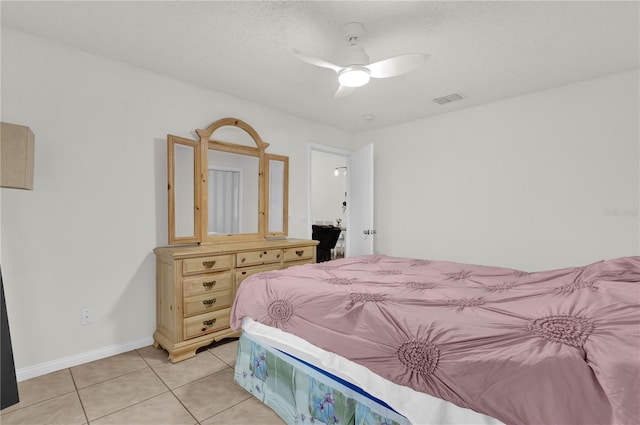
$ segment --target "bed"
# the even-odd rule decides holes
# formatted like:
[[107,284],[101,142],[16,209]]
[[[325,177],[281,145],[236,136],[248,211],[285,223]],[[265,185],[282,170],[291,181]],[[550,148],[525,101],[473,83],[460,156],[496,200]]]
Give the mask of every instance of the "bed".
[[[231,328],[244,330],[237,359],[247,363],[251,385],[242,382],[242,363],[237,366],[236,381],[265,401],[265,394],[257,391],[255,365],[270,350],[301,373],[306,366],[321,374],[290,390],[299,395],[298,402],[286,409],[273,408],[288,423],[331,423],[334,418],[358,423],[436,424],[451,423],[485,424],[639,424],[640,415],[640,257],[622,257],[578,267],[529,273],[507,268],[383,256],[361,256],[261,273],[247,278],[239,288],[231,313]],[[314,411],[311,382],[318,383],[351,401],[352,408],[340,418],[323,417]],[[357,396],[337,385],[352,385]],[[275,381],[264,373],[262,382]],[[303,399],[309,405],[301,412]]]

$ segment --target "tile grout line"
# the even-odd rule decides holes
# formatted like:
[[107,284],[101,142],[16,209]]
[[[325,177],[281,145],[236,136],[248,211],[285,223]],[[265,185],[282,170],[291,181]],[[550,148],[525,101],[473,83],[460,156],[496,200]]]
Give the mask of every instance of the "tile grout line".
[[[91,384],[81,388],[78,388],[77,391],[84,390],[113,380],[121,378],[125,376],[133,374],[141,371],[150,366],[147,365],[138,369],[132,370],[113,377],[111,377],[102,381],[94,383]],[[75,386],[75,382],[74,380],[74,384]]]
[[212,356],[213,355],[219,360],[226,365],[233,369],[235,369],[235,364],[233,365],[231,365],[228,363],[223,359],[219,356],[214,353],[210,350],[209,349],[207,350],[211,352]]
[[[195,425],[200,425],[200,422],[194,415],[175,394],[173,391],[173,389],[169,388],[169,387],[155,370],[149,363],[145,357],[143,356],[138,352],[138,353],[143,359],[147,364],[149,367],[158,378],[167,388],[169,393],[171,393],[174,398],[181,404],[186,411],[195,421]],[[179,388],[181,387],[176,387]]]
[[[199,420],[195,416],[191,411],[173,391],[180,388],[206,378],[226,370],[225,368],[202,377],[195,380],[178,386],[172,389],[168,387],[168,386],[147,360],[147,359],[138,352],[138,353],[149,366],[150,368],[169,390],[169,391],[175,398],[183,407],[195,421],[195,425],[199,425],[203,422]],[[233,370],[235,369],[235,364],[232,366],[230,365],[221,358],[215,354],[209,349],[200,351],[202,352],[206,351],[214,357],[219,360],[225,365],[229,368]],[[247,400],[252,396],[248,393],[248,397],[240,402],[228,407],[213,415],[202,420],[205,421]]]
[[[15,409],[8,411],[4,411],[13,406],[9,406],[1,411],[0,412],[0,417],[5,416],[18,411],[35,406],[42,403],[50,401],[62,396],[70,394],[74,392],[78,393],[77,388],[74,381],[74,389],[66,392],[61,393],[51,397],[43,399],[33,403],[18,407],[14,408]],[[53,373],[61,372],[68,369],[73,381],[73,378],[69,367],[65,369],[62,369]],[[0,422],[1,425],[1,419]]]
[[[8,415],[21,410],[35,406],[42,403],[50,401],[62,396],[70,394],[76,392],[77,394],[77,390],[73,389],[73,390],[58,394],[54,396],[34,402],[30,404],[18,407],[16,407],[12,410],[6,412],[5,410],[13,406],[9,406],[0,412],[0,417]],[[1,419],[0,422],[1,425]]]
[[230,406],[209,417],[205,418],[204,421],[208,420],[225,412],[226,411],[231,409],[240,404],[245,402],[253,397],[254,397],[251,393],[247,392],[247,398],[242,400],[237,403]]
[[130,405],[114,411],[102,416],[98,417],[94,419],[90,422],[88,422],[89,424],[92,422],[122,411],[150,400],[161,395],[171,392],[172,391],[168,390],[155,395],[154,395],[148,398],[135,403]]
[[[202,420],[206,421],[212,418],[221,414],[226,411],[231,409],[236,406],[247,401],[254,396],[247,392],[247,398],[244,399],[214,414]],[[224,364],[228,366],[231,369],[235,371],[235,363],[232,365],[228,364],[224,359],[214,353],[211,349],[207,349],[212,355],[218,359]],[[222,369],[224,370],[219,371],[207,376],[207,377],[220,372],[224,371],[226,369]]]
[[[127,409],[145,402],[151,399],[167,393],[171,393],[193,419],[196,425],[200,425],[201,423],[173,391],[197,381],[211,376],[228,369],[235,370],[235,364],[230,364],[217,354],[211,349],[207,348],[206,351],[225,366],[224,368],[200,378],[172,389],[168,385],[155,370],[148,360],[136,349],[132,350],[143,360],[145,366],[141,367],[101,381],[93,383],[80,389],[71,368],[62,369],[70,375],[73,385],[73,389],[39,401],[20,407],[8,412],[0,412],[1,416],[8,415],[15,412],[44,403],[65,395],[75,393],[80,404],[87,424],[105,417]],[[79,391],[84,390],[142,371],[147,368],[150,369],[153,373],[163,384],[167,390],[143,400],[96,418],[89,420],[85,405]],[[251,398],[249,393],[246,399],[234,404],[203,420],[209,419]]]
[[[166,393],[171,392],[170,388],[167,385],[157,374],[146,360],[136,349],[136,352],[145,363],[147,365],[144,367],[117,377],[106,380],[101,382],[107,382],[107,381],[138,372],[147,368],[153,372],[160,380],[165,387],[166,387],[167,391],[154,395],[146,399],[142,400],[130,405],[114,411],[107,414],[94,419],[92,421],[96,421],[105,417],[122,411],[145,402]],[[85,388],[89,388],[90,387],[99,384],[97,383]],[[90,424],[89,420],[87,423]]]
[[[170,391],[169,387],[167,385],[157,374],[143,356],[139,353],[137,349],[133,349],[136,353],[144,362],[146,366],[136,369],[115,377],[110,378],[100,382],[95,383],[81,389],[90,388],[100,384],[114,380],[129,375],[136,373],[148,368],[150,370],[159,378],[161,383],[166,386],[167,391],[157,394],[146,399],[142,400],[130,405],[114,411],[102,416],[95,418],[91,421],[88,420],[88,416],[85,410],[85,415],[87,418],[87,424],[89,424],[93,421],[96,421],[107,416],[111,415],[124,410],[130,407],[140,404],[160,395]],[[79,394],[79,390],[77,390],[80,400],[82,400]],[[83,409],[84,411],[84,404]],[[74,383],[75,386],[75,380]]]
[[186,411],[195,421],[195,423],[199,425],[201,423],[200,422],[195,416],[180,399],[176,396],[174,392],[170,389],[169,391],[173,396],[183,407]]
[[81,396],[80,396],[78,387],[70,367],[68,369],[69,373],[71,377],[75,390],[77,396],[81,406],[83,413],[85,417],[87,425],[88,424],[90,424],[86,410],[83,402]]

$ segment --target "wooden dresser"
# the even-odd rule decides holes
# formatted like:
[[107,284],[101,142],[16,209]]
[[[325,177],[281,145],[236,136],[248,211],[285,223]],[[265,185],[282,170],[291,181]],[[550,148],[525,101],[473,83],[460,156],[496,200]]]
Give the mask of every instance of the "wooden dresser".
[[291,266],[315,262],[317,240],[280,239],[245,242],[220,243],[194,246],[161,247],[154,249],[157,261],[157,326],[154,336],[154,346],[163,348],[168,351],[171,362],[177,362],[194,356],[198,348],[227,337],[238,336],[229,326],[231,308],[237,289],[244,279],[255,273],[286,268]]

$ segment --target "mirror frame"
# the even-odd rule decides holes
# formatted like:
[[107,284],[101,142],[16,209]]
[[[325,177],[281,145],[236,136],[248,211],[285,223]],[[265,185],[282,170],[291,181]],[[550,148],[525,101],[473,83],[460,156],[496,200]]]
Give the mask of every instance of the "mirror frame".
[[[244,241],[263,240],[267,237],[286,237],[288,233],[288,157],[264,153],[270,143],[264,142],[257,132],[248,124],[240,119],[232,118],[223,118],[213,123],[205,129],[195,129],[200,140],[191,140],[168,134],[168,170],[169,244],[237,242]],[[217,235],[208,235],[208,153],[210,149],[231,153],[254,156],[259,157],[258,184],[259,189],[258,212],[258,233],[252,233]],[[176,143],[194,147],[195,160],[194,169],[194,237],[175,237],[175,168],[174,147]],[[269,182],[268,178],[269,166],[269,160],[284,161],[283,214],[283,232],[269,232],[268,226],[269,196]],[[212,134],[218,129],[226,126],[233,126],[243,130],[255,141],[256,147],[242,145],[211,139]]]
[[[286,237],[288,234],[288,170],[289,158],[286,156],[271,154],[265,154],[265,175],[267,184],[265,184],[265,201],[267,205],[265,217],[265,221],[266,237]],[[269,215],[271,209],[270,206],[270,184],[268,184],[270,177],[270,162],[271,160],[284,162],[283,173],[284,171],[283,180],[283,215],[282,232],[272,232],[269,226],[270,222]]]
[[[200,237],[201,243],[214,242],[259,240],[265,238],[265,192],[266,188],[265,173],[265,151],[269,144],[263,141],[256,131],[244,121],[233,118],[224,118],[215,122],[204,130],[195,130],[200,138],[200,148],[201,170],[208,169],[208,153],[210,149],[226,152],[259,157],[258,184],[259,199],[258,204],[258,233],[247,233],[210,236],[208,232],[208,225],[200,226]],[[256,148],[211,139],[211,135],[218,129],[227,126],[233,126],[241,129],[248,133],[256,144]],[[200,196],[201,205],[200,212],[200,223],[208,223],[208,173],[201,173],[200,184],[201,191]]]
[[[169,241],[170,244],[178,244],[200,242],[200,237],[199,233],[201,216],[198,212],[200,201],[200,191],[196,183],[200,174],[199,143],[196,141],[179,137],[178,136],[168,135],[168,171],[168,207]],[[193,182],[194,197],[193,216],[193,222],[194,226],[192,236],[176,236],[175,179],[175,144],[186,146],[193,148],[194,158],[193,171],[194,169]]]

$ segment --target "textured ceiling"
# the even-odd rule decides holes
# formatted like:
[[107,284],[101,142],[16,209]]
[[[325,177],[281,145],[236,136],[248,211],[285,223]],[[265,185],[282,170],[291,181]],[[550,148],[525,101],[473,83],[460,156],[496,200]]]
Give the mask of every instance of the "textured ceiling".
[[[640,2],[592,1],[588,2],[560,1],[519,2],[403,1],[242,2],[138,1],[15,2],[3,0],[0,4],[2,25],[46,38],[102,56],[127,63],[354,132],[391,125],[449,111],[640,67]],[[409,53],[427,53],[432,56],[422,68],[400,77],[374,80],[347,97],[334,99],[337,80],[335,72],[298,61],[291,52],[296,49],[341,65],[345,43],[341,34],[342,25],[352,21],[362,22],[366,28],[363,44],[372,61]],[[441,106],[431,100],[457,91],[465,96],[465,100]],[[371,122],[363,118],[367,113],[376,116]]]

